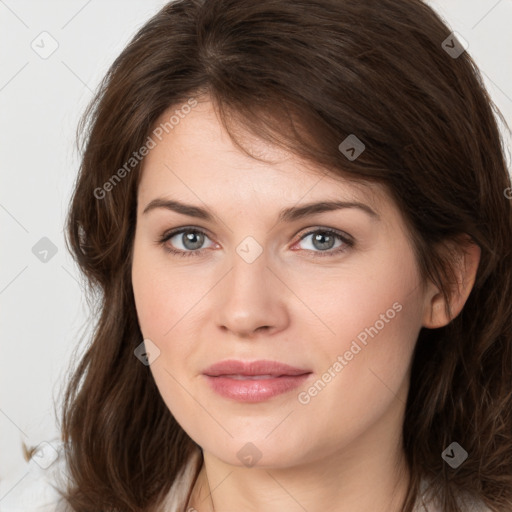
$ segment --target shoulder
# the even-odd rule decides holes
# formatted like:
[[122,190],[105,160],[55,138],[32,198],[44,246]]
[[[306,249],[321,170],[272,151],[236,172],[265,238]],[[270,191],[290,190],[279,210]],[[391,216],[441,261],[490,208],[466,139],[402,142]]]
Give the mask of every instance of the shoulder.
[[[427,480],[423,480],[421,484],[421,494],[415,507],[413,512],[442,512],[442,508],[434,501],[427,491],[428,483],[427,485]],[[476,500],[472,497],[464,494],[457,495],[457,500],[461,508],[465,512],[493,512],[480,500]]]
[[63,488],[66,474],[64,463],[63,444],[58,438],[48,442],[44,442],[40,444],[28,463],[15,475],[0,481],[0,512],[72,512],[66,505],[58,490]]
[[475,500],[474,498],[461,496],[459,500],[463,509],[468,512],[493,512],[480,500]]
[[[19,473],[6,479],[0,480],[0,512],[74,512],[58,492],[65,490],[67,474],[63,444],[58,438],[48,442],[41,443],[31,459]],[[168,512],[174,512],[181,511],[186,504],[187,498],[202,460],[201,450],[198,448],[187,461],[174,482],[165,500],[164,509]]]
[[[61,440],[55,439],[49,442],[41,443],[31,459],[18,474],[6,479],[0,480],[0,512],[74,512],[60,495],[59,490],[65,490],[67,474],[63,444]],[[168,512],[180,512],[186,504],[188,494],[192,487],[198,470],[202,462],[202,454],[199,447],[187,461],[174,482],[165,500],[164,509]]]

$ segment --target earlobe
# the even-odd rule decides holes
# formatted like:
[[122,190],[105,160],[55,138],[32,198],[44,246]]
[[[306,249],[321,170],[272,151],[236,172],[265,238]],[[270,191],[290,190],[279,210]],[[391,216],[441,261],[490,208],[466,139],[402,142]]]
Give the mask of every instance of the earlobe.
[[463,240],[453,241],[452,249],[453,259],[453,268],[456,281],[450,288],[450,293],[449,312],[446,307],[446,301],[438,287],[431,283],[426,297],[425,311],[422,326],[433,329],[445,326],[458,316],[467,300],[474,285],[481,255],[481,250],[479,246],[466,236]]

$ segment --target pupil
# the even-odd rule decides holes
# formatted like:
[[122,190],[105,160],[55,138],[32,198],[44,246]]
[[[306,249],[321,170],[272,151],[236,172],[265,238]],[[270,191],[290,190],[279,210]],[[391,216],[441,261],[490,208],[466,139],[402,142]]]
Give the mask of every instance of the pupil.
[[[202,243],[202,235],[199,233],[193,232],[189,232],[191,233],[185,234],[184,241],[184,246],[189,249],[197,249],[201,247]],[[199,240],[194,243],[193,241],[194,237],[200,237],[197,239]],[[190,247],[189,242],[193,242],[192,243]]]
[[[328,249],[332,248],[333,237],[330,235],[321,234],[317,234],[314,238],[314,244],[316,248],[327,249]],[[323,239],[328,239],[331,243],[326,242],[322,242]],[[320,247],[317,246],[315,242],[320,242]]]

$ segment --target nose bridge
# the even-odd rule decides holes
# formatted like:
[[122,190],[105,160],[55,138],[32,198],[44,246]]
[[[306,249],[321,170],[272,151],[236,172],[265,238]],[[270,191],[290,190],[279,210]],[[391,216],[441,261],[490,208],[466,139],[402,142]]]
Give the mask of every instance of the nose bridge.
[[246,237],[235,249],[231,262],[231,269],[225,277],[225,281],[221,289],[220,296],[216,298],[218,325],[238,334],[247,334],[254,331],[263,326],[270,328],[279,326],[285,318],[284,309],[278,281],[269,268],[269,254],[264,250],[263,246],[252,237]]
[[229,277],[231,283],[230,288],[230,295],[238,300],[243,302],[244,299],[251,295],[255,295],[254,299],[262,293],[265,293],[269,270],[267,267],[269,263],[268,251],[264,250],[263,246],[252,237],[246,237],[235,249],[232,260],[232,268]]

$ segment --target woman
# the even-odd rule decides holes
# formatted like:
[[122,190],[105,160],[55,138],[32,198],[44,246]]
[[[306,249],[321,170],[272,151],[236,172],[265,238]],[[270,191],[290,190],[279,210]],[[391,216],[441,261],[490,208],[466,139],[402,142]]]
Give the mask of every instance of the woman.
[[300,2],[288,0],[182,0],[168,4],[143,27],[111,67],[81,125],[85,137],[83,159],[68,217],[69,246],[94,291],[100,291],[100,314],[94,336],[69,385],[62,417],[63,448],[70,486],[62,491],[67,511],[202,511],[241,510],[421,511],[512,510],[512,346],[511,342],[512,208],[506,192],[512,190],[492,105],[472,58],[433,10],[418,0],[315,0]]

